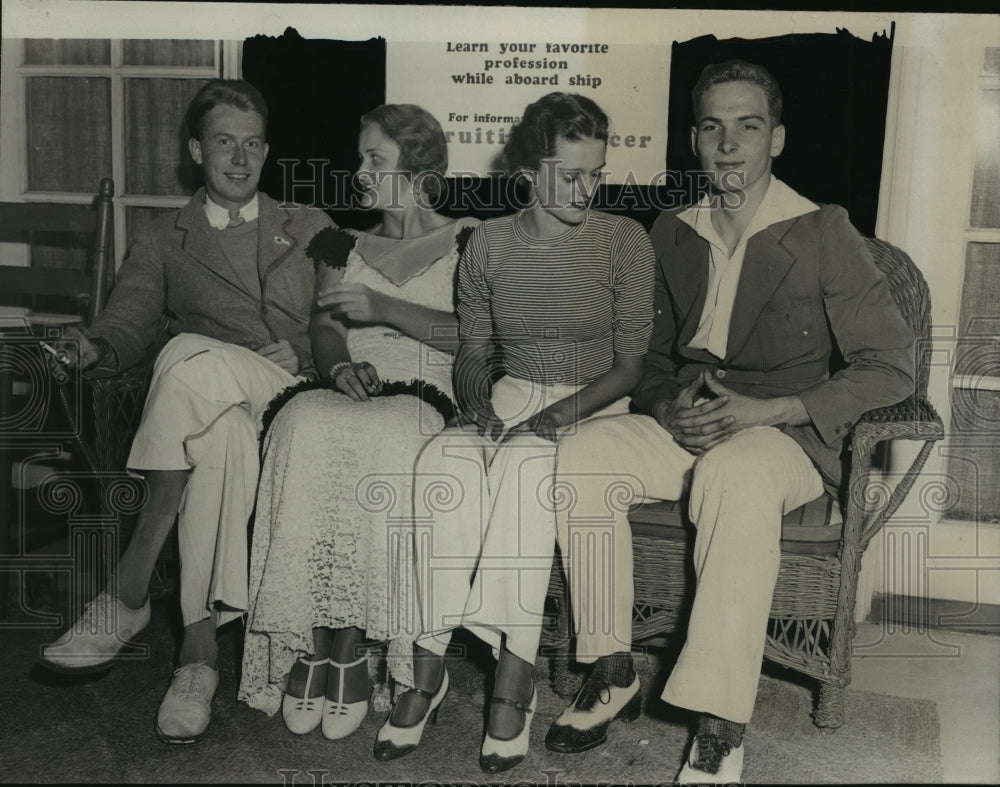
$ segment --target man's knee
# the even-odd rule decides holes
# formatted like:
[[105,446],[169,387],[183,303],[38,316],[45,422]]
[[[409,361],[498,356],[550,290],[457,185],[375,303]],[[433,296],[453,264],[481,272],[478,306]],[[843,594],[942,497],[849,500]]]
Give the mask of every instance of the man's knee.
[[194,467],[209,459],[211,466],[221,462],[228,463],[231,456],[238,455],[242,457],[251,455],[256,456],[258,448],[258,435],[257,426],[246,408],[238,405],[229,408],[201,433],[191,437],[184,443],[188,460]]
[[171,341],[177,344],[168,344],[158,357],[154,371],[153,384],[160,399],[165,393],[172,398],[189,396],[229,404],[242,403],[246,398],[245,386],[239,375],[240,367],[235,355],[243,352],[243,348],[193,334],[183,334]]
[[574,429],[561,437],[558,446],[558,463],[560,468],[573,469],[584,467],[593,467],[604,466],[617,469],[624,469],[618,467],[619,463],[614,460],[616,449],[621,441],[621,434],[611,419],[597,419],[577,424]]
[[778,472],[772,459],[784,451],[791,449],[801,450],[794,442],[780,431],[771,427],[760,427],[741,432],[712,448],[700,456],[695,464],[692,482],[693,487],[715,486],[730,493],[740,489],[759,490],[767,488]]

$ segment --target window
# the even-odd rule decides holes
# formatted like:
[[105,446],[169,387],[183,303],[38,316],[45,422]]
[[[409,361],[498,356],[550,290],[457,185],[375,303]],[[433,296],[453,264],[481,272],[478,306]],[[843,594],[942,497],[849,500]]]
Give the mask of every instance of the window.
[[[18,122],[4,126],[13,138],[4,139],[5,164],[16,170],[5,175],[4,193],[26,201],[80,202],[92,199],[103,176],[115,180],[115,256],[119,264],[132,241],[156,215],[183,205],[195,187],[197,173],[187,153],[187,135],[183,127],[183,112],[194,93],[210,78],[236,75],[239,45],[210,40],[27,39],[5,42],[4,71],[16,73],[15,82],[5,78],[4,110]],[[66,239],[34,239],[31,263],[52,266],[79,264],[84,250],[58,245]]]
[[956,481],[961,496],[952,517],[963,520],[1000,523],[1000,306],[1000,185],[1000,149],[996,144],[996,129],[1000,127],[1000,47],[987,47],[984,52],[979,82],[979,109],[976,128],[977,142],[965,239],[965,260],[958,342],[953,373],[952,419],[948,463],[948,473]]

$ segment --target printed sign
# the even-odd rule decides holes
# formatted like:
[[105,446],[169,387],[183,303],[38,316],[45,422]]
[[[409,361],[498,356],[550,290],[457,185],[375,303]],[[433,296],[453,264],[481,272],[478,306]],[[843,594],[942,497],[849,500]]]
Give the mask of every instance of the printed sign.
[[665,166],[669,45],[637,45],[597,42],[538,41],[494,41],[388,42],[387,47],[387,102],[420,104],[439,120],[449,140],[450,174],[465,172],[481,175],[502,169],[501,155],[508,133],[528,104],[552,91],[578,93],[594,100],[610,117],[606,179],[608,183],[650,182]]

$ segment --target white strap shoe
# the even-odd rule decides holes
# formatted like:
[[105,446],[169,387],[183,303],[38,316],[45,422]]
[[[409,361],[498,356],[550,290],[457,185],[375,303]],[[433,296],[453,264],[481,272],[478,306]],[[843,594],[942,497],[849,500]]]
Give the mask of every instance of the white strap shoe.
[[[309,667],[304,683],[303,697],[295,697],[287,689],[282,699],[282,715],[287,728],[291,732],[299,735],[308,734],[319,726],[323,717],[323,710],[326,699],[325,694],[327,674],[327,666],[331,661],[327,658],[311,661],[300,658],[297,663]],[[314,697],[309,695],[314,692],[314,675],[317,671],[316,682],[320,687],[320,693]]]
[[349,664],[342,664],[329,660],[330,667],[335,669],[338,682],[336,700],[329,697],[329,685],[322,709],[321,732],[328,740],[338,740],[346,737],[354,732],[360,727],[367,715],[370,696],[358,702],[344,703],[346,670],[367,662],[367,655]]
[[429,700],[427,711],[418,722],[407,726],[399,726],[392,724],[392,714],[378,732],[374,753],[375,758],[384,761],[404,756],[417,748],[427,723],[435,724],[438,710],[448,690],[450,683],[448,673],[445,669],[437,692],[432,695],[431,692],[415,687],[410,689],[405,693],[414,693]]
[[487,730],[480,754],[480,767],[484,772],[493,774],[511,769],[521,762],[527,754],[529,743],[529,732],[537,704],[537,689],[533,686],[531,699],[529,705],[506,698],[494,696],[490,702],[507,704],[521,712],[524,717],[520,733],[512,739],[503,740],[492,737]]

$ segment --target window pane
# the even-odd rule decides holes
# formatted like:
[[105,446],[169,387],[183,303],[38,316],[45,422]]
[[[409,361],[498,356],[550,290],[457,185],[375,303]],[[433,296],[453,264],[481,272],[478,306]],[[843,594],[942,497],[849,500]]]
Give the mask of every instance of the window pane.
[[989,75],[1000,75],[1000,47],[989,47],[985,49],[984,68],[984,72]]
[[207,80],[199,79],[140,79],[125,79],[125,192],[129,194],[162,195],[187,195],[193,191],[196,180],[196,169],[187,151],[188,134],[184,126],[184,114],[190,100]]
[[977,152],[974,171],[970,223],[973,228],[1000,228],[1000,199],[996,199],[1000,191],[1000,148],[997,144],[997,130],[1000,126],[1000,90],[981,90],[980,95],[980,108],[977,129]]
[[28,39],[24,41],[25,65],[110,65],[110,42],[105,39]]
[[34,190],[96,193],[101,178],[111,176],[110,80],[105,78],[65,77],[31,77],[26,80],[27,148],[28,189]]
[[951,454],[948,461],[948,473],[956,482],[960,491],[958,507],[948,515],[959,519],[984,522],[998,521],[1000,512],[1000,392],[987,390],[983,384],[993,382],[985,378],[1000,378],[1000,314],[996,308],[1000,294],[1000,243],[968,243],[962,299],[960,330],[954,373],[970,379],[971,387],[957,387],[952,390],[952,420],[950,428]]
[[140,207],[128,206],[126,210],[125,220],[126,224],[126,249],[130,250],[135,241],[147,233],[151,224],[160,216],[176,212],[175,208]]
[[1000,300],[1000,243],[978,242],[969,242],[967,249],[962,296],[960,336],[964,337],[972,335],[1000,335],[1000,311],[996,308]]
[[214,66],[215,61],[214,57],[216,42],[211,40],[148,40],[132,39],[123,41],[123,60],[125,65],[160,66]]
[[948,513],[950,517],[961,520],[1000,523],[1000,451],[996,448],[1000,433],[1000,391],[980,391],[956,388],[952,393],[952,422],[950,428],[950,454],[947,465],[949,474],[959,489],[959,499],[955,510]]

